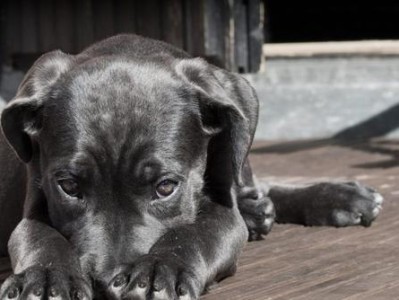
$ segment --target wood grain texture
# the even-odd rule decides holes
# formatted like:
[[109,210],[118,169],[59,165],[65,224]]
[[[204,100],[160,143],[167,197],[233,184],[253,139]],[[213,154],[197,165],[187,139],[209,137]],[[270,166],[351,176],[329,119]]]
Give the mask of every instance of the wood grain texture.
[[[203,297],[204,300],[228,299],[253,300],[307,300],[311,299],[344,300],[388,300],[399,299],[399,220],[397,216],[399,212],[399,161],[393,161],[390,167],[365,168],[360,166],[367,164],[378,166],[378,162],[384,162],[389,156],[399,152],[399,141],[376,141],[371,143],[341,146],[321,145],[305,148],[282,142],[272,148],[270,143],[258,143],[254,145],[251,159],[254,171],[264,180],[277,182],[296,183],[338,179],[343,180],[357,180],[378,189],[385,198],[382,212],[371,228],[353,227],[340,229],[321,227],[304,227],[292,225],[276,225],[264,241],[248,243],[241,257],[239,267],[236,275],[225,280]],[[369,152],[371,144],[374,151]]]
[[94,34],[94,27],[93,4],[91,0],[78,0],[75,4],[75,27],[74,25],[75,33],[75,52],[80,52],[86,47],[87,47],[95,41]]
[[60,49],[67,53],[76,54],[94,42],[119,33],[134,33],[148,37],[163,40],[185,50],[194,56],[201,56],[217,66],[243,73],[258,70],[263,40],[260,15],[261,7],[260,0],[159,0],[148,0],[144,1],[132,0],[2,0],[0,4],[2,13],[4,41],[2,45],[5,61],[25,71],[39,55],[54,49]]
[[74,24],[73,3],[68,0],[57,0],[55,7],[55,37],[53,37],[56,41],[56,45],[66,53],[72,53],[75,47],[74,46],[75,39],[74,38]]
[[172,44],[180,48],[184,47],[183,13],[184,11],[183,4],[183,0],[165,0],[161,2],[162,7],[161,14],[162,29],[161,27],[162,35],[162,40]]
[[259,70],[260,66],[262,51],[262,46],[264,37],[263,36],[263,25],[260,17],[261,11],[261,7],[262,3],[258,0],[248,0],[248,34],[249,68],[249,72],[256,72]]
[[40,0],[38,3],[38,42],[40,51],[47,52],[55,49],[56,45],[54,37],[55,37],[55,9],[54,0]]
[[38,33],[37,20],[37,5],[36,1],[25,0],[21,0],[20,5],[21,3],[20,9],[21,13],[20,14],[21,29],[20,33],[22,37],[21,52],[24,53],[33,53],[37,52],[38,48],[38,41],[37,37]]
[[247,73],[249,69],[248,38],[247,5],[242,1],[234,1],[234,40],[235,38],[234,47],[234,51],[236,66],[236,71],[240,73]]
[[131,33],[135,31],[136,18],[135,14],[136,6],[136,1],[128,0],[114,0],[114,17],[115,29],[115,33]]
[[137,33],[144,36],[156,39],[161,39],[161,11],[159,8],[161,7],[160,0],[148,0],[144,1],[140,1],[136,2],[136,16],[138,16],[136,26],[137,24],[136,31]]
[[112,36],[114,33],[114,1],[92,1],[93,14],[94,26],[94,40],[96,41]]

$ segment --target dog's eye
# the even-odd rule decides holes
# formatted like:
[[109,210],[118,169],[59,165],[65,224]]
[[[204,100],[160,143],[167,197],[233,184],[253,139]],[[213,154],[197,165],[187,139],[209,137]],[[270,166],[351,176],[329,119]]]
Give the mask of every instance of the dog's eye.
[[163,198],[168,196],[172,194],[175,190],[178,184],[177,182],[172,180],[166,179],[159,183],[156,188],[156,193],[159,198]]
[[79,186],[77,182],[71,179],[67,179],[63,180],[59,180],[58,183],[62,190],[68,195],[72,197],[79,198],[80,198],[80,191]]

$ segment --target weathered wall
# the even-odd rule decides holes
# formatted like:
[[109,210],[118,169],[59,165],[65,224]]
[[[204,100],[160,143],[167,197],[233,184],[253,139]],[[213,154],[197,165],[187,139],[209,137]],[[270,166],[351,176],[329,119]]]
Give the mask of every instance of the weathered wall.
[[258,92],[261,105],[260,120],[256,138],[261,139],[287,139],[286,140],[330,137],[337,134],[350,138],[377,136],[388,134],[392,136],[399,137],[399,107],[399,57],[343,57],[337,58],[279,59],[270,59],[266,61],[266,73],[246,75]]

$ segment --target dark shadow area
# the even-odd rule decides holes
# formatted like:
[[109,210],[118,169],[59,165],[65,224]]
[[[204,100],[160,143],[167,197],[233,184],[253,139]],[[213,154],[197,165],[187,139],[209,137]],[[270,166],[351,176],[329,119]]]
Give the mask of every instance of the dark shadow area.
[[319,139],[307,140],[291,141],[283,142],[261,147],[252,148],[251,151],[252,154],[257,154],[274,153],[283,154],[309,150],[334,144],[334,140],[328,138],[326,139]]
[[399,28],[397,25],[397,17],[399,13],[399,2],[391,0],[381,0],[376,3],[369,5],[361,1],[330,1],[308,0],[300,1],[278,0],[265,0],[265,18],[268,26],[265,26],[265,37],[267,41],[272,43],[291,42],[362,40],[369,39],[395,39],[399,38]]
[[251,153],[256,154],[273,153],[284,154],[314,149],[329,146],[338,146],[345,147],[360,151],[371,153],[376,153],[389,156],[391,158],[380,162],[376,162],[354,165],[353,167],[370,169],[375,168],[387,168],[394,167],[399,165],[399,148],[398,150],[399,141],[378,140],[399,127],[399,103],[393,106],[367,120],[347,128],[339,132],[330,138],[280,143],[264,147],[258,147],[251,150]]
[[369,169],[374,169],[378,168],[382,169],[395,167],[399,165],[399,148],[394,149],[388,148],[381,143],[379,143],[383,141],[375,140],[370,140],[357,143],[342,145],[348,147],[352,149],[370,153],[375,153],[385,155],[390,157],[390,158],[375,162],[368,162],[360,164],[353,165],[352,167],[358,168]]
[[373,162],[361,164],[354,165],[351,167],[366,169],[383,169],[395,167],[399,165],[398,161],[398,157],[397,157],[394,159],[386,160],[377,162]]
[[345,129],[333,136],[333,139],[340,141],[367,140],[371,138],[382,137],[395,129],[399,127],[399,104],[397,104],[387,109],[365,121]]
[[11,266],[10,261],[8,257],[0,257],[0,282],[4,281],[10,274],[12,270],[11,271]]

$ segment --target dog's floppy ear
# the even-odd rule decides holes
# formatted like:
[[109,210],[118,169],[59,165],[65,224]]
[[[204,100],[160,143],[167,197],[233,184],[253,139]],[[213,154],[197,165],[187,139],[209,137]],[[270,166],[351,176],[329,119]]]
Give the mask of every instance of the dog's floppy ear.
[[26,163],[30,161],[32,157],[32,136],[40,130],[41,122],[41,109],[47,97],[50,88],[59,78],[61,74],[68,70],[71,64],[71,56],[65,54],[60,51],[54,51],[40,57],[31,68],[20,85],[16,96],[3,110],[1,116],[1,125],[4,135],[13,149],[21,160]]
[[202,125],[204,131],[214,135],[211,139],[208,154],[207,176],[214,180],[216,179],[217,184],[226,183],[227,172],[232,172],[235,181],[238,185],[242,185],[241,172],[253,140],[258,118],[258,100],[253,89],[247,81],[238,75],[213,66],[198,57],[193,59],[184,59],[178,62],[176,66],[177,74],[197,91],[201,115]]

